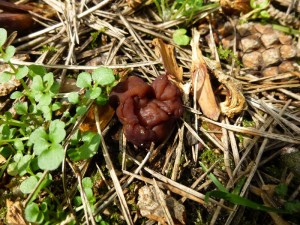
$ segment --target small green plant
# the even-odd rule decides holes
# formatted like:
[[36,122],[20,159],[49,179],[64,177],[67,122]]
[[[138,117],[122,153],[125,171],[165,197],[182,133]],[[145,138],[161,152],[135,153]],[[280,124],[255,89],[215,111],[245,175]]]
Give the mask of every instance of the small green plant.
[[91,32],[90,34],[92,39],[91,44],[91,48],[93,49],[97,47],[98,47],[99,43],[98,45],[99,38],[101,33],[105,32],[106,28],[105,27],[95,32]]
[[177,0],[173,1],[161,0],[154,0],[154,4],[155,4],[159,14],[161,18],[165,21],[173,20],[185,17],[187,20],[187,25],[195,15],[200,12],[209,9],[217,8],[220,4],[215,4],[203,5],[203,0]]
[[[23,86],[9,95],[13,103],[12,108],[14,113],[6,112],[0,116],[0,154],[6,161],[0,168],[0,179],[6,171],[9,176],[22,177],[20,189],[24,196],[28,196],[25,209],[25,219],[35,224],[58,224],[67,217],[60,202],[52,192],[52,177],[51,173],[55,173],[57,180],[57,170],[61,165],[66,156],[73,162],[89,159],[97,153],[100,143],[100,135],[88,131],[83,133],[79,131],[75,132],[66,143],[67,130],[72,127],[79,117],[83,116],[88,110],[88,104],[93,101],[102,105],[107,103],[108,95],[115,84],[115,77],[112,69],[102,67],[95,70],[91,73],[83,72],[77,76],[76,85],[81,89],[80,93],[74,92],[66,94],[70,110],[61,110],[63,106],[59,93],[60,85],[52,72],[48,72],[43,66],[32,65],[28,66],[15,66],[10,62],[15,53],[15,48],[10,45],[4,48],[7,38],[7,33],[5,29],[0,28],[0,59],[10,66],[10,70],[0,72],[0,83],[5,83],[15,79]],[[92,207],[95,202],[91,184],[88,179],[83,179],[83,187]],[[106,224],[98,215],[97,220],[102,224]]]
[[44,52],[49,52],[47,51],[52,52],[54,52],[52,53],[57,52],[57,49],[55,47],[48,45],[43,45],[41,51]]
[[54,170],[58,168],[63,160],[64,156],[64,149],[61,143],[64,139],[66,135],[65,126],[64,122],[57,120],[55,120],[50,122],[48,131],[43,126],[39,127],[33,131],[30,135],[28,144],[29,146],[33,145],[33,151],[37,158],[38,165],[40,169],[45,170]]
[[[86,177],[82,179],[82,183],[83,191],[85,192],[87,199],[90,204],[90,205],[93,209],[93,205],[96,201],[96,200],[94,196],[92,188],[93,188],[93,183],[91,178],[90,177]],[[77,195],[79,196],[75,196],[74,201],[76,206],[78,206],[82,205],[82,200],[81,196]],[[79,184],[77,188],[79,192],[80,191]]]
[[83,72],[79,74],[77,80],[76,85],[81,88],[86,90],[84,95],[80,98],[78,92],[73,92],[68,95],[68,99],[70,103],[78,105],[76,111],[78,115],[83,115],[87,110],[87,105],[90,100],[95,100],[96,104],[102,105],[106,104],[108,100],[108,94],[113,86],[115,82],[115,77],[113,71],[108,68],[102,67],[95,70],[91,74],[87,72]]
[[[211,191],[205,194],[205,201],[208,202],[209,197],[215,197],[215,198],[227,200],[233,204],[239,205],[266,212],[286,213],[286,211],[277,209],[275,208],[268,207],[250,200],[244,197],[239,196],[242,187],[246,180],[245,178],[240,180],[240,182],[239,182],[231,193],[224,186],[212,173],[209,173],[209,177],[216,186],[218,190]],[[203,165],[205,164],[200,163],[200,164],[204,171],[205,171],[209,170]]]
[[186,35],[187,31],[186,29],[182,28],[181,29],[177,29],[173,34],[173,40],[175,43],[176,44],[181,46],[185,46],[189,44],[190,42],[190,37]]
[[268,0],[259,1],[255,0],[250,0],[250,5],[253,10],[255,10],[255,12],[252,16],[252,19],[256,19],[258,18],[262,19],[266,19],[270,18],[270,16],[266,9],[270,3],[270,1]]
[[242,66],[242,64],[238,58],[231,49],[224,49],[222,45],[219,45],[219,47],[217,49],[218,54],[220,59],[223,60],[227,61],[231,63],[233,60],[238,64],[236,65]]
[[100,135],[92,132],[84,132],[82,135],[78,130],[77,134],[73,135],[73,140],[71,140],[71,145],[69,150],[68,151],[68,156],[69,156],[71,160],[76,161],[82,160],[90,158],[96,154],[100,143],[101,142]]
[[51,198],[46,198],[39,204],[32,202],[27,205],[25,209],[25,219],[29,222],[36,224],[48,224],[46,225],[53,224],[58,224],[66,218],[66,215],[61,207],[54,207],[54,203],[49,199]]

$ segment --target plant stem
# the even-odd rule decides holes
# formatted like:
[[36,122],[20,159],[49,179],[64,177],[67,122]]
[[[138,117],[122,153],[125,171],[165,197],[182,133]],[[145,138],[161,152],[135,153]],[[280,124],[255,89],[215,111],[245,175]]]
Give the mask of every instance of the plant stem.
[[23,140],[21,141],[26,140],[28,140],[30,138],[28,137],[25,137],[21,138],[10,139],[4,140],[0,140],[0,145],[3,144],[16,141],[17,140]]
[[12,119],[6,120],[5,116],[1,116],[0,114],[0,120],[1,118],[0,124],[6,124],[19,127],[24,127],[29,126],[29,125],[23,122],[21,122],[17,120]]

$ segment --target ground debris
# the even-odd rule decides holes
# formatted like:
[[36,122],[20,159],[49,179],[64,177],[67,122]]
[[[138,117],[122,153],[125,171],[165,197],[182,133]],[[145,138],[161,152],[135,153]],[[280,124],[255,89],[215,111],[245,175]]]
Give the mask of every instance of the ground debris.
[[[141,215],[150,219],[153,220],[160,222],[162,224],[167,224],[164,211],[156,195],[154,186],[144,186],[139,190],[138,205]],[[167,207],[169,210],[173,220],[174,220],[174,223],[179,225],[182,224],[186,224],[185,221],[186,220],[185,215],[185,207],[180,203],[173,198],[173,197],[163,194],[163,199],[165,200]]]

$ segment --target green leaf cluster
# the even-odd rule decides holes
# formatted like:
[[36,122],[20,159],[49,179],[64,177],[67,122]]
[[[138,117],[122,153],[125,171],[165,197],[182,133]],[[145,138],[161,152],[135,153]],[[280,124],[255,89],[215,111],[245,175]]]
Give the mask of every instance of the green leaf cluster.
[[256,12],[252,15],[252,19],[256,19],[258,18],[262,19],[266,19],[270,18],[270,15],[266,9],[270,3],[270,1],[268,0],[259,1],[255,0],[250,0],[250,5],[252,9],[256,10]]
[[49,128],[48,132],[42,127],[37,128],[36,130],[32,132],[29,138],[30,144],[33,143],[33,150],[37,158],[38,165],[40,169],[45,170],[53,170],[57,169],[60,165],[64,158],[64,149],[61,143],[64,139],[66,135],[65,127],[65,123],[59,120],[55,120],[50,122]]
[[[100,135],[97,133],[89,132],[85,132],[81,135],[78,131],[78,134],[74,136],[76,137],[76,138],[67,153],[71,160],[76,161],[78,161],[88,159],[94,156],[97,152],[99,146],[101,142]],[[76,141],[79,140],[81,141]]]
[[[246,180],[245,178],[240,181],[236,186],[234,190],[230,193],[222,183],[211,173],[208,174],[210,175],[208,175],[212,181],[216,186],[219,190],[214,190],[207,193],[206,193],[205,197],[205,201],[207,202],[209,201],[209,197],[213,197],[226,200],[234,204],[239,205],[266,212],[269,212],[284,213],[285,211],[269,207],[263,205],[250,200],[244,197],[241,197],[239,194]],[[200,164],[201,166],[205,172],[209,170],[201,163]]]
[[[93,212],[94,210],[94,205],[96,201],[96,197],[95,199],[92,187],[93,189],[93,183],[91,178],[90,177],[86,177],[82,179],[82,183],[83,191],[84,191],[88,201],[92,210]],[[79,196],[75,196],[73,202],[74,200],[74,204],[79,207],[80,206],[82,205],[82,201],[81,196],[77,195]],[[77,188],[79,192],[80,191],[79,184]]]
[[29,222],[36,224],[50,225],[51,224],[60,224],[60,221],[64,220],[66,216],[66,215],[61,207],[59,207],[55,208],[55,206],[53,202],[52,202],[50,198],[45,198],[44,201],[39,204],[38,204],[34,202],[30,202],[25,208],[25,219]]
[[156,7],[161,18],[165,21],[173,20],[178,19],[185,17],[187,20],[187,24],[189,23],[194,16],[202,11],[209,9],[217,8],[220,4],[211,4],[205,5],[203,4],[203,0],[177,0],[173,1],[161,0],[154,0],[154,3]]
[[[100,104],[107,104],[108,95],[115,84],[115,77],[112,69],[102,67],[95,70],[91,73],[83,72],[78,75],[76,85],[82,89],[81,91],[64,94],[59,93],[60,86],[53,73],[47,71],[45,67],[36,65],[24,66],[14,66],[11,61],[16,49],[12,46],[6,46],[7,38],[7,31],[0,27],[0,59],[10,67],[9,71],[0,71],[0,84],[16,80],[23,86],[9,95],[13,103],[14,115],[8,111],[0,116],[0,155],[7,161],[0,165],[0,179],[5,174],[22,178],[20,189],[24,195],[30,194],[30,198],[25,209],[25,217],[27,221],[36,224],[58,224],[67,216],[61,208],[60,202],[49,187],[52,182],[51,172],[59,167],[63,161],[66,153],[70,160],[74,162],[89,159],[96,154],[100,143],[100,135],[91,132],[79,133],[71,138],[71,143],[66,146],[64,142],[67,134],[66,130],[77,121],[78,117],[86,113],[89,102],[94,101]],[[92,184],[89,179],[83,179],[84,190],[91,205],[95,204],[95,199],[92,188]],[[97,220],[101,224],[106,224],[99,216]],[[42,191],[43,198],[39,197]]]
[[83,72],[79,74],[77,78],[76,85],[80,88],[85,89],[85,93],[82,97],[76,92],[72,92],[68,94],[68,101],[72,104],[77,104],[76,111],[77,116],[83,116],[87,111],[87,106],[89,101],[94,100],[97,104],[102,105],[107,104],[108,100],[108,96],[111,90],[115,83],[115,78],[113,70],[109,68],[101,67],[92,72],[91,74],[87,72]]

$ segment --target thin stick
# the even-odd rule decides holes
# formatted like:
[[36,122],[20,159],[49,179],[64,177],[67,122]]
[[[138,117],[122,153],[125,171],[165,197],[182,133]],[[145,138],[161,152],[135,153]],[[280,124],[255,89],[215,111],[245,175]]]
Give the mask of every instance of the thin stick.
[[133,225],[133,222],[131,218],[129,209],[127,205],[126,200],[123,193],[122,188],[119,181],[117,176],[112,162],[110,158],[109,153],[107,148],[101,131],[98,111],[96,106],[95,108],[94,115],[96,120],[96,124],[98,133],[100,135],[102,146],[103,155],[106,162],[107,167],[110,173],[115,189],[118,196],[123,214],[127,223]]

